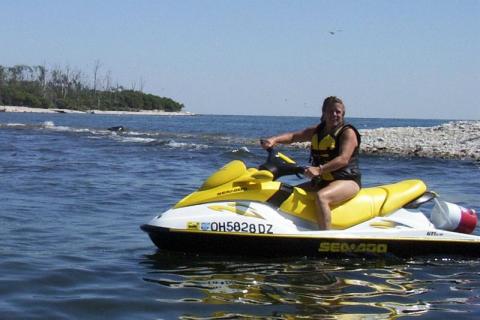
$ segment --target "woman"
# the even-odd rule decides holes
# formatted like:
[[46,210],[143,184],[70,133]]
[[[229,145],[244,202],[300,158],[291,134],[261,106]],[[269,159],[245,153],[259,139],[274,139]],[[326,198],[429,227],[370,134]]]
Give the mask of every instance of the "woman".
[[358,157],[360,142],[360,134],[352,125],[344,123],[345,107],[341,99],[331,95],[325,99],[322,108],[322,115],[320,124],[295,132],[289,132],[263,140],[262,147],[266,149],[279,144],[286,144],[297,142],[311,141],[310,166],[306,168],[305,175],[310,178],[311,182],[299,185],[306,190],[316,192],[316,213],[319,229],[331,229],[331,216],[330,205],[342,202],[355,196],[361,188],[361,176],[358,164]]

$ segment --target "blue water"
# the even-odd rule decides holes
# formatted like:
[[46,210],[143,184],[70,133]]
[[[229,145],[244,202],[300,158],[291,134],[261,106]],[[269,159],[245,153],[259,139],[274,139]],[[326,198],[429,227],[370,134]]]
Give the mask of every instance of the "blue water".
[[[294,317],[331,319],[344,317],[385,319],[405,317],[472,319],[480,317],[480,261],[428,258],[405,260],[319,259],[300,257],[284,259],[255,259],[231,256],[188,255],[158,251],[138,226],[170,207],[181,197],[197,188],[205,177],[230,160],[239,159],[254,167],[264,160],[265,152],[258,147],[258,138],[314,124],[317,119],[297,117],[199,116],[188,117],[0,113],[0,319],[218,319],[251,318],[290,319]],[[419,177],[447,200],[479,210],[480,168],[473,162],[413,158],[364,156],[361,163],[365,186]],[[446,122],[441,120],[363,119],[349,119],[359,128],[403,126],[433,126]],[[307,150],[283,148],[285,152],[302,162],[307,160]],[[105,129],[120,124],[130,129],[124,134],[113,133]]]

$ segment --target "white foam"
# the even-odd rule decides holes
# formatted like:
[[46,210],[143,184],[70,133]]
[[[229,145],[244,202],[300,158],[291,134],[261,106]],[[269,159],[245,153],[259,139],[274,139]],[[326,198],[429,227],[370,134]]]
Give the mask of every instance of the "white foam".
[[53,121],[44,121],[42,125],[45,128],[53,128],[55,125]]
[[6,126],[9,127],[24,127],[27,125],[20,123],[7,123]]
[[146,135],[146,133],[145,133],[133,131],[129,131],[124,134],[135,136],[144,135]]
[[154,139],[152,138],[131,137],[120,137],[119,141],[124,142],[132,143],[130,142],[139,143],[149,143],[157,140]]
[[191,149],[196,150],[205,149],[209,147],[208,145],[191,143],[179,142],[173,141],[175,140],[171,140],[165,145],[172,148],[176,148]]
[[67,126],[56,126],[53,121],[44,121],[41,126],[42,128],[54,131],[61,132],[72,132],[79,133],[88,132],[94,134],[98,133],[95,130],[86,128],[74,128]]
[[244,146],[245,147],[241,147],[238,149],[233,149],[232,151],[233,153],[242,152],[251,153],[249,149],[248,148]]

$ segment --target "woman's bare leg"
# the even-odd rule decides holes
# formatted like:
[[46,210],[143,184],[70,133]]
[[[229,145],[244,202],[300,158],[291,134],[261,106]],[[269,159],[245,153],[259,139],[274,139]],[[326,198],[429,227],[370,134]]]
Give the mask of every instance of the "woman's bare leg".
[[360,189],[357,183],[353,181],[349,180],[337,180],[332,182],[327,186],[319,190],[316,194],[316,214],[318,223],[321,230],[326,230],[331,229],[331,214],[330,205],[338,203],[347,200],[353,197],[358,193]]

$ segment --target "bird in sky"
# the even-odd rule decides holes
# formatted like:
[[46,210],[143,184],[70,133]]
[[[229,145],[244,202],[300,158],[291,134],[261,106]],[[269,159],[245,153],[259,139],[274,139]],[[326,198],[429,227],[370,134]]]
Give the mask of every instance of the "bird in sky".
[[342,32],[344,30],[337,30],[333,31],[329,31],[330,36],[331,35],[334,35],[339,32]]

